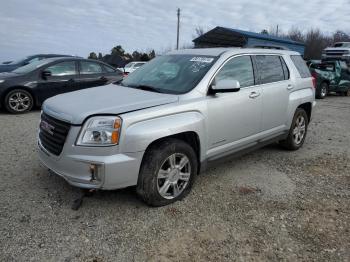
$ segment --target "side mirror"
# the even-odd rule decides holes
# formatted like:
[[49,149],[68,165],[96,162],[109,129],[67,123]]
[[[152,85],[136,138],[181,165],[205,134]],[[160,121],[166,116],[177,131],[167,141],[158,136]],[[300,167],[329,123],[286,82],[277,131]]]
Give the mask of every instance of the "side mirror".
[[213,93],[217,93],[234,92],[238,92],[240,89],[240,85],[239,81],[235,80],[220,80],[211,86],[211,92]]
[[52,76],[52,75],[51,71],[47,70],[43,70],[45,71],[42,71],[42,77],[43,79],[47,79],[48,77]]

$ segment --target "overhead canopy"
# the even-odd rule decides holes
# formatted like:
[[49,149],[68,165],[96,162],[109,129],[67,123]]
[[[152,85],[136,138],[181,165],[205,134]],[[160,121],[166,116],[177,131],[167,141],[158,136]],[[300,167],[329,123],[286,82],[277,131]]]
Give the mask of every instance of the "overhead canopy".
[[215,28],[193,40],[195,47],[199,48],[210,47],[257,47],[268,46],[281,47],[292,50],[300,52],[302,55],[304,52],[304,44],[290,39],[274,36],[246,31],[241,30],[222,27],[215,27]]

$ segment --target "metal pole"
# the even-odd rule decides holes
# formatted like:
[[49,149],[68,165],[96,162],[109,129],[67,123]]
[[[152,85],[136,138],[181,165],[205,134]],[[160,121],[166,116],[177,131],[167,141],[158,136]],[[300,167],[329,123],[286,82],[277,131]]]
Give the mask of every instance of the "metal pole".
[[277,24],[276,36],[278,36],[279,30],[279,26]]
[[178,51],[179,48],[179,36],[180,20],[180,8],[178,8],[177,13],[177,43],[176,47]]

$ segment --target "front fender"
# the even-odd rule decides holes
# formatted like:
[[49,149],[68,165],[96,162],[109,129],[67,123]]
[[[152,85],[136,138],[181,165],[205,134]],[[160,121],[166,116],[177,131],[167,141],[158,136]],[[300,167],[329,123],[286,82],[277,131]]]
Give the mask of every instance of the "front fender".
[[199,136],[200,143],[201,161],[204,157],[204,153],[206,149],[204,146],[206,143],[205,125],[204,116],[200,113],[196,111],[192,111],[190,112],[186,112],[154,118],[132,124],[128,126],[124,133],[125,134],[121,148],[121,152],[134,152],[145,151],[151,143],[161,138],[185,132],[194,132]]

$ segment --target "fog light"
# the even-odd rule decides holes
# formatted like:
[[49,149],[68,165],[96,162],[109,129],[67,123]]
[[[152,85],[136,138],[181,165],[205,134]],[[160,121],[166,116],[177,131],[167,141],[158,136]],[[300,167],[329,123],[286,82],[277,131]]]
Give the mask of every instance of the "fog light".
[[99,178],[98,165],[94,164],[90,164],[89,171],[91,175],[90,181],[92,182],[97,181],[99,181]]

